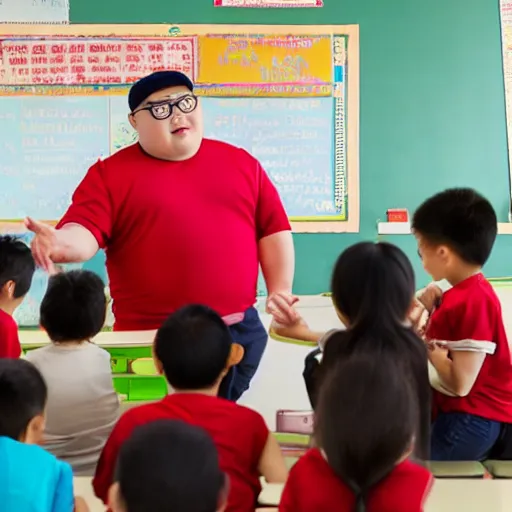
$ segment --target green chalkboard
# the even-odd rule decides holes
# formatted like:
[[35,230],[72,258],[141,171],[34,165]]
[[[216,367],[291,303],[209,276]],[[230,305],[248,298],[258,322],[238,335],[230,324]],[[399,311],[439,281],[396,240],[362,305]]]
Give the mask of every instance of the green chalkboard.
[[[411,211],[427,196],[449,186],[472,186],[491,199],[501,222],[508,221],[510,195],[498,0],[325,0],[323,9],[249,9],[213,8],[213,0],[146,0],[142,2],[123,0],[70,0],[71,23],[137,23],[309,24],[360,24],[361,87],[360,148],[361,230],[359,235],[300,234],[295,236],[297,263],[295,290],[298,294],[326,291],[333,262],[343,248],[361,239],[377,240],[376,220],[384,219],[386,210],[392,207],[406,207]],[[512,275],[512,236],[500,236],[486,270],[489,276]],[[426,284],[427,276],[422,272],[412,236],[386,237],[406,250],[418,271],[418,285]],[[104,267],[99,256],[91,265],[98,270]]]

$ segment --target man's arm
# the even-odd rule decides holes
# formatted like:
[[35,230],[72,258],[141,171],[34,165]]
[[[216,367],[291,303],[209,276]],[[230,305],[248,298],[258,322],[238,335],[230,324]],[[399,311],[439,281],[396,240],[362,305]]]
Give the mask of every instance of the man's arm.
[[99,250],[99,245],[95,237],[87,228],[75,223],[68,223],[55,231],[56,243],[56,249],[51,253],[52,260],[56,263],[74,263],[87,261],[93,257]]
[[295,258],[293,240],[292,235],[290,231],[281,231],[260,239],[259,244],[259,255],[261,267],[269,295],[281,292],[291,293],[293,282],[295,266]]

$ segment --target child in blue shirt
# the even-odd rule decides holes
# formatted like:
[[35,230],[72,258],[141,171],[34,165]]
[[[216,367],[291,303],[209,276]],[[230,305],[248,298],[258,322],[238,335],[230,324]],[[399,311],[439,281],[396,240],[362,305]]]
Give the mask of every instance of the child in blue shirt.
[[88,510],[84,501],[77,500],[76,507],[73,493],[73,475],[70,465],[60,461],[37,445],[42,439],[45,424],[44,413],[47,396],[46,385],[38,370],[28,361],[13,359],[0,359],[0,507],[3,512],[84,512]]

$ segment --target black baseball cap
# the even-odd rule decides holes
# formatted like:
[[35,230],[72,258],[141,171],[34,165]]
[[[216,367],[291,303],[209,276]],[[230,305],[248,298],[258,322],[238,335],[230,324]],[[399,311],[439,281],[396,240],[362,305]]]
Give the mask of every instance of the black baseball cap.
[[194,85],[188,76],[181,72],[168,70],[170,71],[157,71],[137,81],[131,88],[129,92],[128,99],[129,107],[132,112],[148,97],[155,92],[169,87],[178,86],[185,86],[191,91],[193,91]]

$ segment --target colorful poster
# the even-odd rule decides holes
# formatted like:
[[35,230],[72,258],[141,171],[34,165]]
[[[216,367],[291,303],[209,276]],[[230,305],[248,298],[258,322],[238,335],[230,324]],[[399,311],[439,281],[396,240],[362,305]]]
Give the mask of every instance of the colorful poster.
[[173,69],[181,71],[189,76],[194,80],[196,75],[196,45],[194,36],[185,38],[131,40],[113,39],[64,39],[58,40],[28,39],[3,40],[0,47],[0,84],[7,85],[104,85],[129,84],[150,73],[158,70]]
[[69,0],[0,0],[0,23],[53,23],[58,24],[65,23],[69,23]]
[[333,78],[332,40],[330,36],[279,36],[210,35],[199,38],[199,65],[198,82],[204,84],[220,84],[224,86],[234,84],[263,84],[285,86],[315,86],[331,83]]
[[509,161],[509,166],[511,193],[512,196],[512,0],[501,0],[500,3],[502,40],[504,76],[505,85],[506,109]]
[[229,7],[252,8],[306,8],[323,7],[323,0],[214,0],[214,6],[219,7]]

